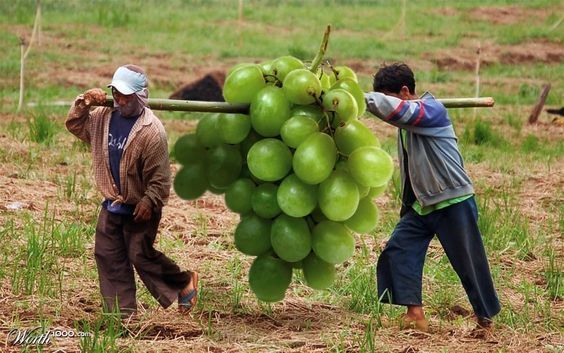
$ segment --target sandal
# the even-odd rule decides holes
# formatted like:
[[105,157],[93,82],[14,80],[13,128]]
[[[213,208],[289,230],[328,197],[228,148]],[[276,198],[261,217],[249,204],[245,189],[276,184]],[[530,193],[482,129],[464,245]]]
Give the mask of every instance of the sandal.
[[178,308],[179,312],[184,313],[188,313],[196,306],[198,298],[198,277],[199,277],[197,272],[191,272],[191,282],[194,288],[184,296],[179,293],[178,298]]

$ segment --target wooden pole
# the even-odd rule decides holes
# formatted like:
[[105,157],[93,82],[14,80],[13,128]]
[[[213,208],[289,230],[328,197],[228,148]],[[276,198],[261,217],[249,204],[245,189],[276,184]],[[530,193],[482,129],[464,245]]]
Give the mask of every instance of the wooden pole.
[[23,105],[24,93],[24,77],[25,61],[36,38],[39,37],[40,26],[41,16],[41,5],[40,0],[38,0],[37,3],[36,13],[34,21],[34,24],[30,40],[27,46],[27,50],[25,47],[25,40],[22,36],[20,39],[20,49],[21,53],[20,68],[20,90],[17,111],[18,112],[20,111]]
[[243,0],[239,0],[238,7],[238,21],[239,41],[239,48],[242,48],[243,44],[242,30],[243,24]]
[[25,40],[22,36],[20,39],[20,72],[19,93],[19,99],[17,109],[18,113],[21,109],[23,104],[24,88],[24,77],[25,55]]
[[[249,114],[249,104],[232,104],[224,102],[217,102],[197,101],[164,99],[150,98],[147,105],[154,110],[181,111],[222,113]],[[437,99],[448,108],[486,107],[494,107],[494,99],[491,97],[481,97],[477,98],[455,98]],[[113,98],[109,97],[101,106],[113,107]]]
[[[479,97],[480,91],[480,75],[481,55],[481,42],[478,42],[478,47],[476,53],[477,54],[475,70],[475,97]],[[474,109],[473,115],[474,121],[476,117],[476,109]]]
[[544,85],[538,100],[529,116],[528,123],[532,124],[536,123],[540,114],[541,113],[545,103],[546,99],[551,88],[551,84],[549,83]]

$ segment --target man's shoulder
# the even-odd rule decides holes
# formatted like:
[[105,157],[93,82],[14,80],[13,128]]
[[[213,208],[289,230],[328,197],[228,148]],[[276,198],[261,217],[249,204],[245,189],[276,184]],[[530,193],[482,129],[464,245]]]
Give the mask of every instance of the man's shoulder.
[[151,126],[154,128],[165,130],[163,125],[162,122],[157,116],[150,108],[146,107],[144,113],[142,117],[143,121],[142,120],[143,125],[146,125]]
[[155,138],[166,139],[166,131],[162,122],[154,113],[151,109],[145,108],[144,114],[142,118],[143,119],[142,123],[148,134],[151,138]]

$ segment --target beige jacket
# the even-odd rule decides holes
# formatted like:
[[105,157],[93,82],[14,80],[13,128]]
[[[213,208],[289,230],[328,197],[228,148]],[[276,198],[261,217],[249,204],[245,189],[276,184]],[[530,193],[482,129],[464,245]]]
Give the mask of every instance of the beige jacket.
[[109,124],[113,108],[105,107],[98,107],[94,109],[82,108],[73,104],[67,116],[66,126],[69,131],[80,139],[91,145],[94,177],[97,187],[105,198],[116,202],[134,205],[140,202],[146,203],[156,210],[161,209],[166,203],[170,194],[171,178],[166,133],[162,124],[150,109],[146,108],[134,125],[124,148],[120,164],[120,186],[122,191],[120,195],[110,171],[109,160],[108,142]]

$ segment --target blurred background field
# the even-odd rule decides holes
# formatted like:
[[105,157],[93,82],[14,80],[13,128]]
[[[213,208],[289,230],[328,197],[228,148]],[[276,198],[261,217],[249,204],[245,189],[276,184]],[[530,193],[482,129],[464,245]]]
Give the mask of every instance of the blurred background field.
[[[41,27],[25,61],[25,89],[23,110],[17,112],[20,76],[20,39],[29,44],[36,13],[36,0],[0,1],[0,179],[0,351],[114,351],[151,352],[202,351],[225,352],[560,352],[564,349],[562,267],[564,257],[563,148],[564,126],[560,117],[542,112],[536,124],[526,122],[544,84],[552,84],[544,108],[564,107],[564,3],[554,0],[511,1],[475,0],[462,2],[421,0],[199,1],[41,1]],[[503,309],[497,319],[495,335],[483,341],[467,337],[473,325],[468,301],[438,242],[431,243],[424,275],[424,299],[434,332],[428,335],[385,326],[402,312],[397,308],[378,304],[374,280],[374,263],[396,222],[399,209],[399,184],[396,176],[383,197],[378,199],[382,224],[374,232],[358,237],[355,258],[339,268],[337,283],[327,291],[314,291],[294,281],[284,301],[270,306],[256,301],[245,280],[250,261],[233,247],[232,232],[238,217],[225,208],[222,198],[209,193],[195,202],[182,201],[174,195],[165,211],[158,246],[183,266],[200,271],[202,291],[198,306],[190,318],[179,317],[174,310],[163,311],[140,284],[141,321],[122,325],[101,315],[93,251],[93,235],[100,199],[93,184],[89,151],[63,128],[68,106],[51,106],[51,102],[71,102],[76,95],[91,87],[106,87],[116,67],[130,62],[143,66],[149,75],[151,98],[166,98],[181,86],[214,71],[225,71],[239,62],[263,62],[289,53],[308,62],[316,54],[326,24],[333,26],[326,57],[335,65],[348,65],[356,71],[363,89],[371,90],[372,76],[383,62],[404,61],[415,69],[419,94],[428,89],[438,97],[494,96],[495,108],[450,109],[465,161],[476,188],[484,240]],[[64,328],[94,333],[88,338],[57,338],[47,346],[12,347],[6,344],[9,329],[35,326]],[[193,130],[202,113],[160,112],[172,146],[179,136]],[[365,121],[380,139],[385,149],[395,158],[395,129],[365,115]]]

